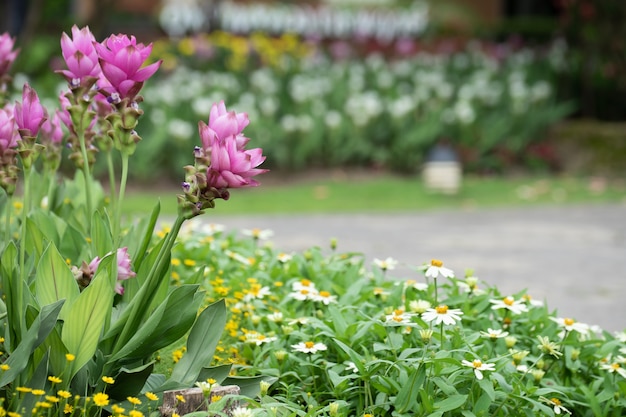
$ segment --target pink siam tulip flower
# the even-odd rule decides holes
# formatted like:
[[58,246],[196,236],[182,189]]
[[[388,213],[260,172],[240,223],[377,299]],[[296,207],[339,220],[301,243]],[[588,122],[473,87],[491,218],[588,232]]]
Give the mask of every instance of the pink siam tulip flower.
[[3,33],[0,37],[0,78],[7,74],[14,61],[19,53],[18,49],[14,50],[14,45],[15,39],[10,37],[9,33]]
[[60,111],[58,111],[50,118],[49,118],[42,124],[40,133],[42,137],[42,142],[46,142],[59,145],[62,142],[64,134],[63,130],[61,127],[61,121],[59,117]]
[[111,85],[102,87],[115,101],[118,94],[120,100],[127,98],[133,100],[142,87],[144,82],[156,72],[161,65],[161,61],[142,67],[150,55],[152,48],[152,43],[146,46],[141,43],[137,43],[134,36],[129,37],[122,34],[112,35],[102,43],[95,45],[100,59],[100,64],[103,74]]
[[31,88],[29,84],[25,84],[23,88],[22,103],[16,102],[14,109],[15,121],[21,136],[25,136],[36,137],[41,126],[47,117],[46,111],[42,105],[37,94],[34,89]]
[[214,137],[225,138],[232,135],[236,136],[238,148],[241,149],[246,145],[249,139],[242,135],[242,130],[249,124],[248,113],[238,113],[227,111],[223,100],[212,105],[209,117],[209,125],[200,129],[200,134],[204,149],[210,149],[210,144]]
[[61,42],[62,55],[67,65],[68,69],[59,71],[67,80],[72,87],[77,87],[82,84],[84,84],[86,79],[92,81],[87,81],[87,86],[91,86],[100,75],[101,71],[99,63],[98,56],[95,46],[96,41],[93,35],[87,26],[80,30],[75,24],[72,28],[72,39],[66,33],[62,33]]
[[6,150],[16,148],[20,139],[14,119],[13,109],[9,104],[4,108],[0,108],[0,156],[4,154]]
[[219,189],[248,187],[260,185],[257,181],[252,178],[255,176],[267,172],[267,170],[257,168],[265,159],[260,148],[248,150],[243,149],[248,140],[243,136],[242,131],[249,121],[246,113],[228,112],[225,107],[223,101],[211,108],[208,126],[203,122],[199,122],[199,131],[203,144],[205,153],[210,157],[210,164],[207,170],[207,186]]
[[[123,295],[124,291],[123,286],[119,282],[136,276],[136,273],[132,271],[131,266],[131,260],[129,254],[128,256],[127,247],[117,249],[117,281],[115,290],[117,294]],[[92,275],[95,275],[95,271],[96,272],[101,260],[98,256],[89,263],[88,268]]]

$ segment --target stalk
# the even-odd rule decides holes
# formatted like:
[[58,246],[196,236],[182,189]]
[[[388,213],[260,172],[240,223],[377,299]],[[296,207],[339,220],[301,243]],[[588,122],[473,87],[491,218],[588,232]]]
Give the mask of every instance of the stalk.
[[92,209],[91,174],[89,164],[87,151],[85,141],[85,134],[84,129],[81,123],[77,133],[78,134],[83,162],[82,167],[85,183],[86,206],[87,208],[87,222],[86,220],[87,235],[90,235],[90,231],[91,223],[89,220],[93,212]]
[[115,176],[113,160],[112,154],[112,150],[107,151],[107,162],[109,178],[111,206],[113,207],[114,213],[116,209],[117,211],[118,201],[116,195]]
[[116,241],[117,245],[121,239],[121,214],[122,204],[124,197],[128,174],[128,166],[129,156],[127,152],[122,152],[122,170],[119,189],[119,193],[115,208],[115,215],[114,234]]

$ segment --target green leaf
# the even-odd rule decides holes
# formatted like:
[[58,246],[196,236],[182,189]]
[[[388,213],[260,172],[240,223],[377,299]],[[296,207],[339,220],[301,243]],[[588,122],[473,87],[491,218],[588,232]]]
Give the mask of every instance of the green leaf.
[[2,372],[0,379],[0,388],[12,382],[28,365],[31,355],[38,346],[47,336],[54,326],[64,301],[60,301],[50,305],[43,306],[39,313],[22,339],[20,344],[15,348],[4,363],[9,366],[8,370]]
[[40,258],[43,252],[45,245],[48,240],[39,225],[34,222],[31,218],[27,218],[25,228],[26,226],[26,234],[25,247],[27,252],[36,259]]
[[416,368],[410,368],[409,370],[411,373],[406,384],[404,384],[398,393],[395,401],[398,411],[402,413],[407,412],[414,408],[417,404],[418,394],[422,387],[426,376],[426,367],[423,365]]
[[236,385],[240,387],[240,395],[247,396],[245,397],[253,398],[257,397],[260,391],[260,382],[265,381],[271,384],[279,378],[265,376],[243,377],[231,377],[226,378],[221,385],[225,386],[230,385]]
[[106,213],[99,210],[92,216],[91,231],[91,238],[93,246],[95,249],[95,254],[101,257],[115,249],[113,246],[113,239],[111,229],[110,220]]
[[[158,202],[153,209],[150,217],[147,224],[144,228],[143,238],[140,245],[134,248],[135,258],[133,261],[133,263],[135,270],[138,270],[141,266],[143,262],[144,258],[147,253],[149,245],[154,235],[154,229],[159,216],[160,210],[160,202]],[[129,233],[126,237],[135,235]],[[132,243],[129,242],[128,245],[130,249]],[[146,220],[144,219],[140,225]]]
[[346,344],[339,340],[335,338],[334,342],[349,356],[351,360],[356,366],[360,374],[365,374],[365,369],[363,365],[364,361],[365,361],[363,357]]
[[211,378],[215,380],[219,383],[223,385],[223,381],[228,377],[232,368],[232,364],[226,364],[222,365],[209,367],[204,367],[198,376],[198,381],[205,381]]
[[113,272],[111,265],[112,256],[107,256],[101,262],[94,278],[84,291],[78,296],[69,310],[62,331],[61,337],[70,354],[75,355],[75,359],[71,364],[70,378],[74,376],[78,370],[90,360],[96,351],[104,323],[111,313],[114,290],[110,283],[110,276]]
[[162,348],[168,346],[181,338],[192,326],[197,316],[197,312],[203,301],[203,296],[197,292],[198,285],[184,285],[174,289],[148,319],[134,334],[127,344],[109,359],[109,363],[116,361],[128,361],[145,358]]
[[73,274],[54,244],[50,243],[46,248],[37,267],[35,285],[35,292],[37,301],[41,305],[51,304],[60,300],[66,300],[60,314],[60,319],[64,320],[64,317],[72,303],[79,295],[80,291]]
[[115,376],[115,384],[107,388],[107,393],[114,399],[118,401],[124,400],[129,396],[135,396],[140,393],[143,387],[151,374],[154,367],[154,362],[149,363],[133,369],[129,369],[123,368],[117,376]]
[[170,379],[181,383],[188,386],[193,385],[196,381],[201,369],[210,365],[213,358],[214,352],[226,324],[226,308],[224,299],[210,305],[204,310],[200,314],[189,334],[187,344],[187,351],[175,366]]
[[439,412],[444,412],[451,411],[457,409],[463,405],[466,401],[468,396],[466,395],[457,394],[448,397],[441,401],[439,401],[434,404],[434,408]]

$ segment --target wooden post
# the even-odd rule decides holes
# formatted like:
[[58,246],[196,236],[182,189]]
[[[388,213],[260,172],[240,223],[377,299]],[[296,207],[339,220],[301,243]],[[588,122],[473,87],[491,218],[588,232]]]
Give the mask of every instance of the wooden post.
[[[213,387],[210,394],[210,398],[206,399],[201,388],[193,388],[178,390],[165,391],[163,395],[163,404],[160,410],[163,417],[171,417],[174,412],[181,416],[196,411],[207,411],[207,402],[211,403],[213,397],[219,396],[220,398],[229,395],[237,395],[241,392],[239,386],[235,385],[229,385],[227,386],[219,386]],[[233,401],[228,403],[226,407],[220,411],[231,417],[232,410],[239,406],[239,401]],[[185,402],[179,400],[181,395]]]

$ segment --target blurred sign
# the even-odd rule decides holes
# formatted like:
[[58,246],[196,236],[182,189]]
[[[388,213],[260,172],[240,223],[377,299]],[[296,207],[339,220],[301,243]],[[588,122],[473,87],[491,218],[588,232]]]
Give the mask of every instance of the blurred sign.
[[299,5],[279,3],[240,3],[232,1],[212,1],[192,0],[176,1],[166,0],[160,16],[161,25],[170,36],[177,36],[215,29],[208,23],[212,21],[222,30],[237,33],[248,33],[259,31],[275,34],[289,33],[326,38],[348,38],[356,36],[371,38],[384,42],[403,37],[415,37],[423,34],[428,25],[428,4],[421,0],[414,1],[410,7],[401,8],[385,7],[342,7],[330,5],[316,5],[305,4]]

